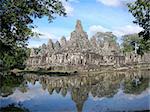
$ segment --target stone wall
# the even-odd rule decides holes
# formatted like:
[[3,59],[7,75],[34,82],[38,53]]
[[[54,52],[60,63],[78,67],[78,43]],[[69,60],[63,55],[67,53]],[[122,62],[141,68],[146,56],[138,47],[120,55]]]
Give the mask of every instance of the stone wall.
[[145,53],[143,56],[135,54],[134,52],[130,52],[132,53],[127,53],[124,55],[125,59],[125,64],[147,64],[145,63],[150,64],[150,53]]

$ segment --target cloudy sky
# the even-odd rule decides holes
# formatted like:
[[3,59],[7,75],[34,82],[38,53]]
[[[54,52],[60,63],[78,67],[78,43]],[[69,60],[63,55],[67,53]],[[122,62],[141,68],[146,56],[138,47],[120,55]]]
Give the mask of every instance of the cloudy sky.
[[48,22],[47,17],[45,17],[41,19],[36,19],[34,20],[34,24],[38,26],[34,31],[36,31],[44,35],[38,38],[33,38],[29,40],[29,47],[37,47],[43,44],[43,43],[47,43],[48,39],[50,38],[54,41],[58,40],[63,36],[65,36],[68,40],[70,37],[70,33],[74,30],[75,24],[77,19],[80,19],[82,23],[84,30],[88,33],[89,37],[89,38],[94,34],[99,31],[106,32],[104,31],[109,31],[113,32],[117,37],[118,35],[118,42],[122,42],[120,37],[125,34],[137,33],[138,32],[142,30],[140,27],[131,22],[135,19],[134,18],[128,10],[127,6],[126,5],[127,2],[132,2],[135,0],[68,0],[68,2],[64,1],[66,0],[61,0],[66,9],[67,15],[68,13],[67,17],[58,17],[51,23]]

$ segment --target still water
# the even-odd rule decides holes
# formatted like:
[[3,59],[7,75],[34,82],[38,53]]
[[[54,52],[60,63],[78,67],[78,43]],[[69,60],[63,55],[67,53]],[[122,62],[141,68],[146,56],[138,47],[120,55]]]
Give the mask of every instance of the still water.
[[1,78],[1,85],[0,108],[8,107],[10,105],[14,105],[18,107],[24,108],[32,112],[106,112],[137,111],[150,111],[150,71],[131,71],[129,72],[103,73],[104,74],[89,74],[77,76],[61,77],[52,77],[45,75],[26,74],[22,76],[6,76]]

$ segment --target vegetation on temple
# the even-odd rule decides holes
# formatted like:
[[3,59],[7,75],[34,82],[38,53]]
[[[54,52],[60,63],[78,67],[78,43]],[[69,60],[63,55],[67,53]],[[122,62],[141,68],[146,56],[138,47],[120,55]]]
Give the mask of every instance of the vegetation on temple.
[[[36,35],[37,36],[38,35],[37,33],[32,31],[33,28],[35,28],[35,26],[33,23],[33,19],[36,18],[43,18],[41,17],[47,16],[48,17],[48,21],[51,22],[57,15],[62,16],[66,16],[65,9],[60,1],[54,0],[39,0],[41,1],[33,0],[30,1],[26,0],[1,0],[0,3],[0,19],[1,17],[0,24],[1,24],[0,29],[0,50],[1,48],[0,55],[0,60],[3,61],[4,61],[3,64],[8,67],[12,67],[16,66],[17,61],[20,64],[24,62],[22,60],[26,59],[26,54],[25,54],[24,50],[26,50],[27,42],[28,38],[29,38]],[[24,54],[22,54],[23,52],[24,52]],[[19,60],[18,58],[19,56]]]

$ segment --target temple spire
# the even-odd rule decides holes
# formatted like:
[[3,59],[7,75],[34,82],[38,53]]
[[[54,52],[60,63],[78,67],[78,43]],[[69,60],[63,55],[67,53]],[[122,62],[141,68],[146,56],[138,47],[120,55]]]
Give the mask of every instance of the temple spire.
[[75,31],[79,32],[83,32],[83,28],[80,20],[77,20],[76,24]]

